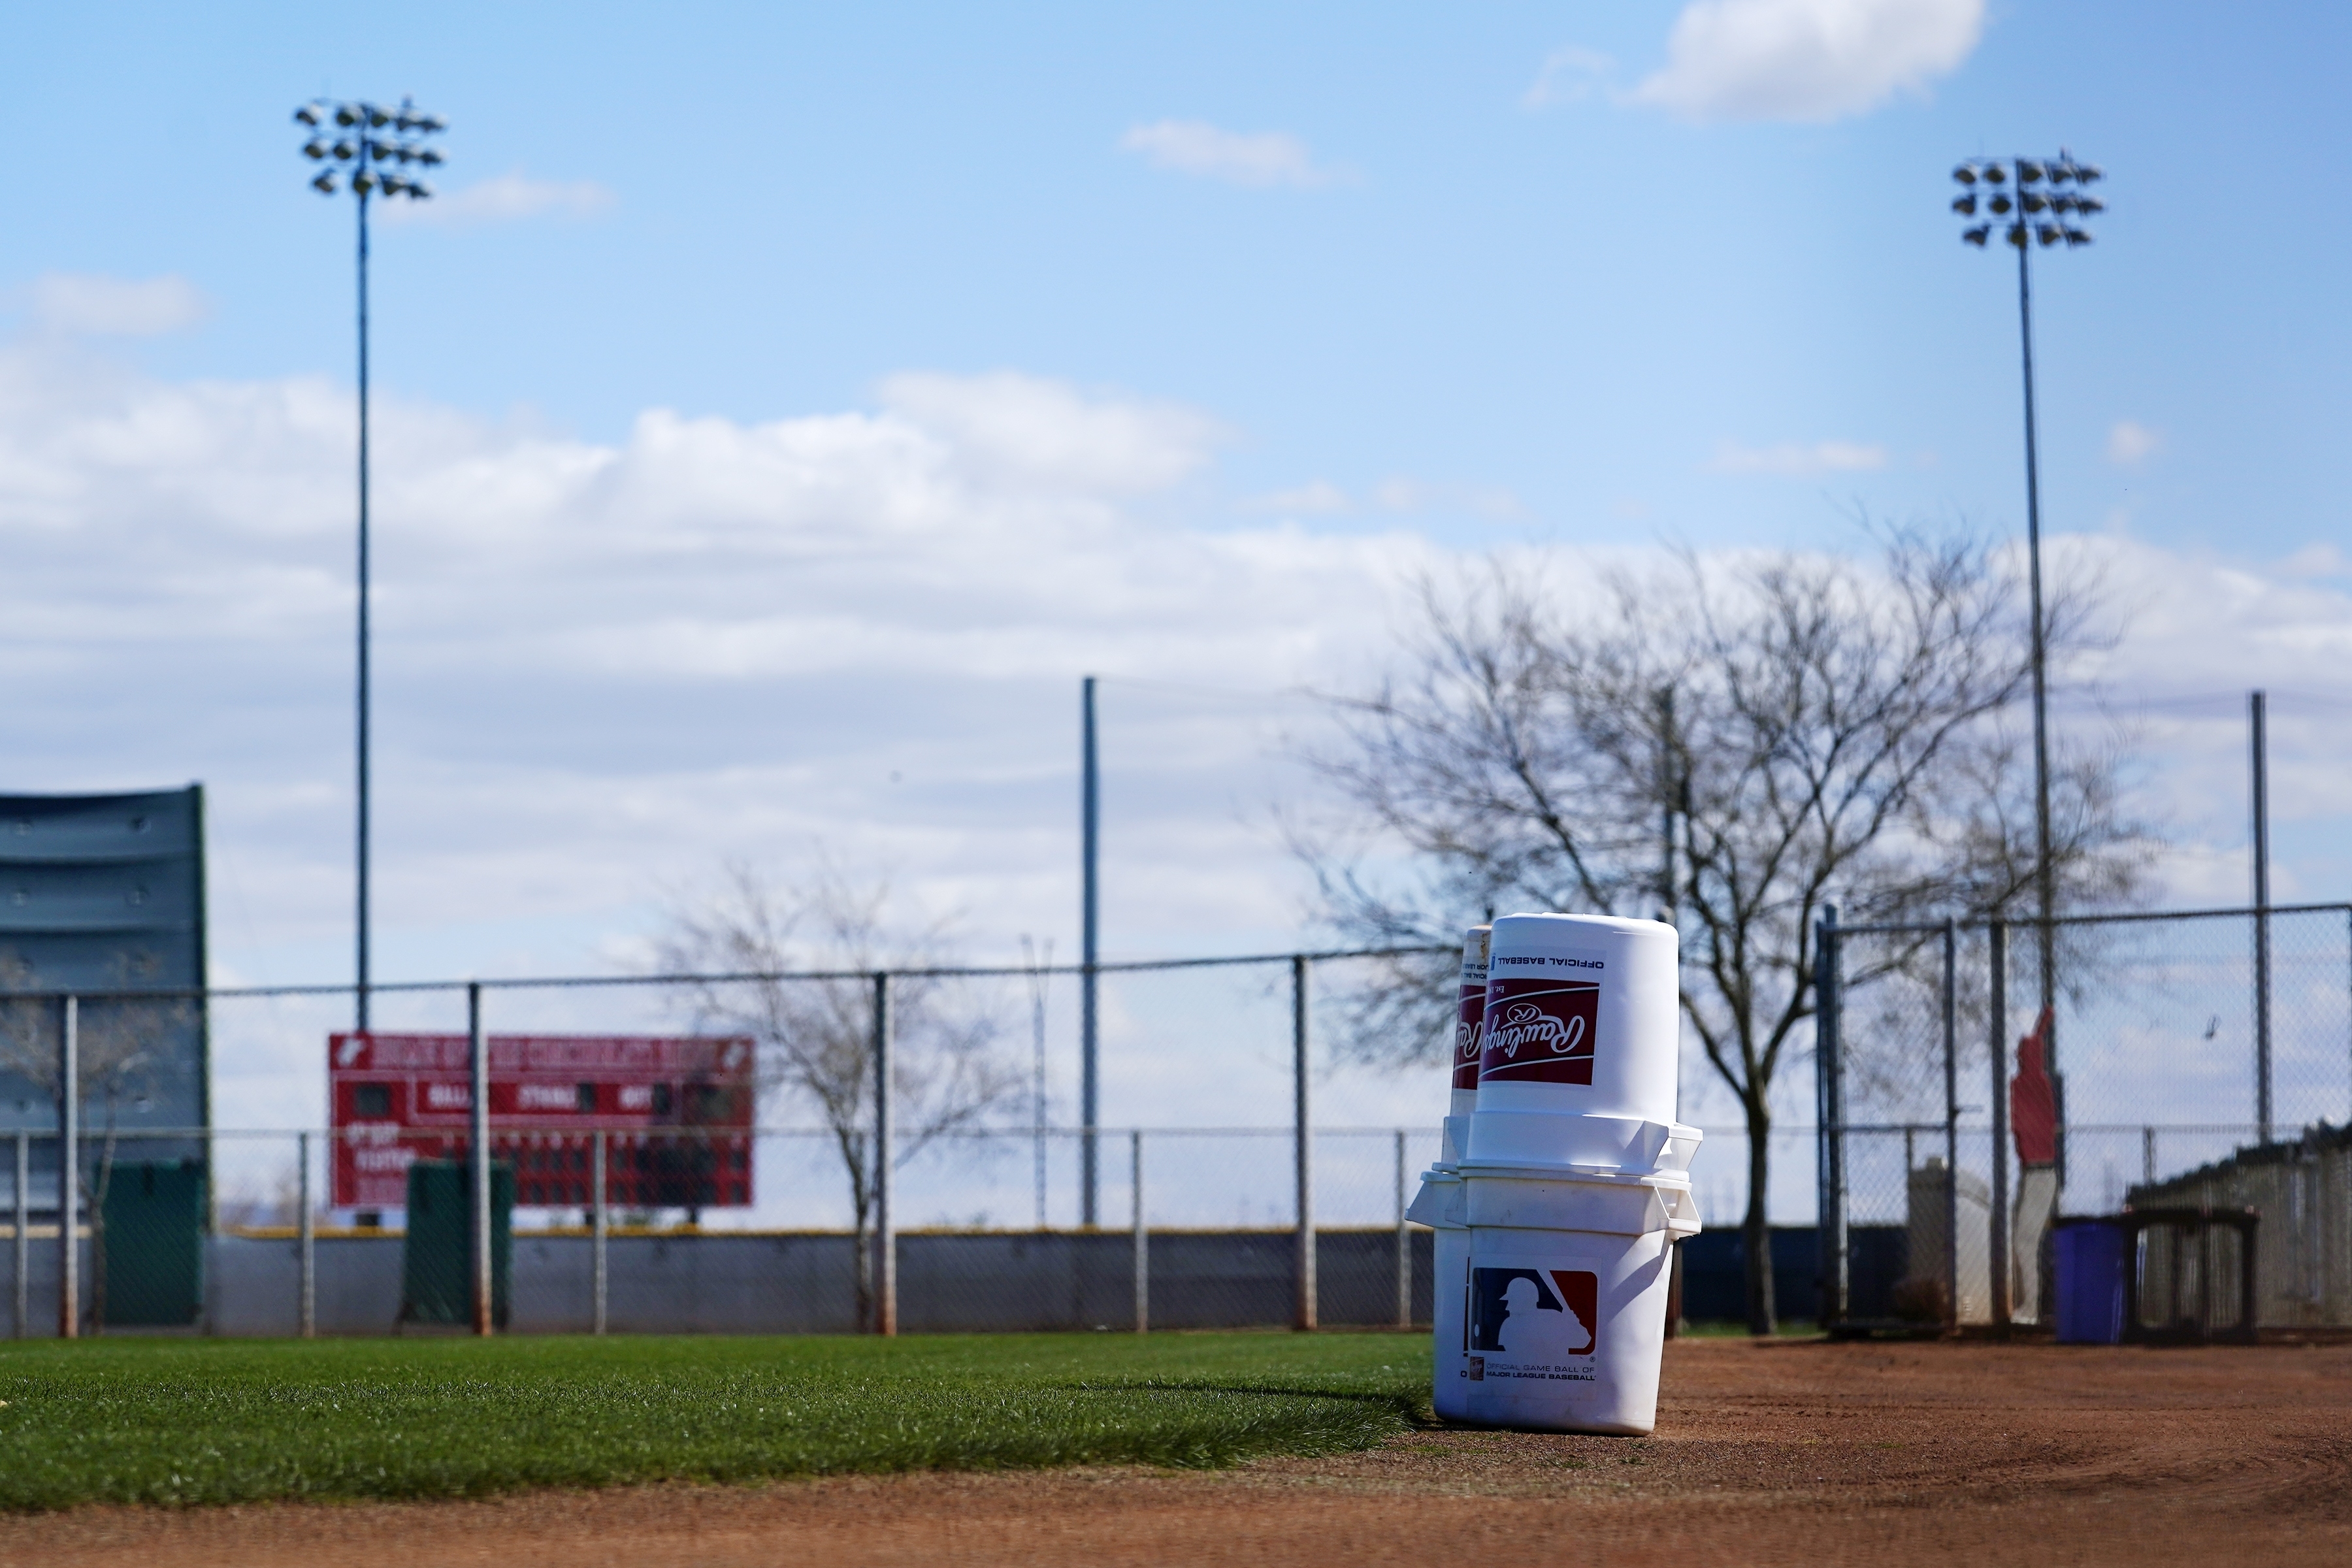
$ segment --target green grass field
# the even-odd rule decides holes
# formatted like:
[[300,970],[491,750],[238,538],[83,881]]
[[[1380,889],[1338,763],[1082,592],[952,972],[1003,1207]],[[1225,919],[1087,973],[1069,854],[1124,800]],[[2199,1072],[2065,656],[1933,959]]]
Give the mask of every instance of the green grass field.
[[284,1499],[467,1497],[528,1487],[589,1487],[666,1480],[733,1482],[819,1473],[1118,1463],[1209,1468],[1270,1453],[1322,1453],[1370,1447],[1426,1415],[1427,1336],[1258,1334],[918,1337],[899,1340],[654,1338],[246,1342],[125,1339],[0,1344],[0,1510],[53,1509],[89,1501],[197,1504]]

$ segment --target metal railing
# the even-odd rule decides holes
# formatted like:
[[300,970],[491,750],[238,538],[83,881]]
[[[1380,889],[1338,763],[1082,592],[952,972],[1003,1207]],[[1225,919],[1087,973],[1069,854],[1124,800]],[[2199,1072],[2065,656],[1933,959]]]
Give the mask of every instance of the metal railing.
[[[1222,1228],[1199,1226],[1206,1213],[1186,1213],[1182,1235],[1254,1236],[1276,1228],[1289,1237],[1286,1320],[1297,1328],[1312,1329],[1328,1314],[1328,1296],[1363,1295],[1360,1279],[1327,1286],[1319,1277],[1329,1240],[1317,1224],[1318,1142],[1337,1149],[1374,1138],[1393,1152],[1379,1180],[1391,1279],[1381,1281],[1396,1321],[1412,1317],[1415,1296],[1413,1231],[1402,1218],[1413,1141],[1434,1142],[1434,1108],[1430,1129],[1312,1129],[1314,996],[1336,968],[1351,962],[1384,965],[1437,956],[1432,949],[1355,949],[1057,966],[944,965],[888,971],[752,971],[682,974],[610,974],[393,983],[370,988],[386,1002],[464,998],[470,1110],[465,1134],[444,1141],[467,1166],[469,1297],[474,1331],[492,1328],[491,1163],[528,1152],[540,1131],[588,1141],[593,1167],[575,1186],[586,1247],[586,1331],[602,1332],[613,1324],[614,1244],[636,1231],[615,1218],[627,1189],[613,1166],[620,1138],[642,1139],[644,1127],[596,1126],[575,1117],[543,1128],[488,1121],[487,1005],[495,998],[544,993],[530,1024],[543,1025],[549,999],[570,994],[646,994],[674,1007],[681,997],[730,986],[851,984],[868,987],[870,1105],[859,1127],[751,1129],[772,1152],[814,1152],[851,1133],[861,1142],[871,1221],[846,1228],[855,1245],[869,1248],[870,1295],[858,1327],[887,1334],[898,1328],[902,1230],[935,1234],[930,1226],[908,1226],[900,1192],[909,1151],[901,1145],[892,1067],[894,991],[912,980],[975,984],[1062,976],[1132,979],[1241,974],[1250,994],[1280,1003],[1288,1083],[1287,1125],[1223,1128],[1122,1128],[996,1124],[924,1131],[924,1162],[952,1165],[944,1151],[1001,1150],[1024,1140],[1034,1151],[1038,1178],[1038,1234],[1044,1234],[1045,1175],[1047,1146],[1076,1145],[1079,1167],[1091,1175],[1104,1171],[1093,1155],[1102,1138],[1128,1139],[1129,1220],[1123,1237],[1133,1326],[1150,1327],[1155,1280],[1171,1321],[1206,1311],[1174,1283],[1191,1243],[1176,1241],[1160,1218],[1185,1209],[1182,1201],[1146,1205],[1145,1170],[1154,1149],[1171,1154],[1180,1142],[1219,1139],[1287,1145],[1286,1180],[1253,1175],[1235,1217],[1249,1222]],[[92,1146],[76,1049],[79,1019],[89,1004],[138,1002],[196,1009],[208,1033],[229,1005],[320,1002],[352,995],[349,985],[299,984],[183,988],[143,987],[0,993],[0,1005],[53,1012],[58,1061],[56,1131],[19,1130],[14,1139],[19,1169],[12,1184],[18,1221],[13,1226],[15,1331],[28,1330],[33,1204],[43,1171],[75,1173],[65,1199],[51,1193],[47,1230],[53,1240],[58,1332],[75,1335],[92,1316],[84,1288],[106,1169],[137,1151],[186,1153],[202,1162],[213,1200],[206,1227],[214,1241],[248,1239],[251,1228],[220,1223],[222,1156],[233,1147],[273,1139],[291,1147],[295,1190],[289,1194],[295,1257],[293,1332],[313,1333],[320,1323],[319,1165],[342,1142],[381,1138],[381,1130],[320,1128],[241,1131],[217,1126],[162,1126],[109,1110],[100,1152]],[[719,1135],[666,1126],[660,1135],[672,1142]],[[1353,1154],[1342,1162],[1360,1187],[1370,1185]],[[1111,1231],[1081,1228],[1087,1246],[1097,1250]],[[1339,1206],[1369,1220],[1360,1193]],[[544,1226],[522,1237],[559,1238],[565,1227]],[[1273,1214],[1273,1194],[1287,1186],[1286,1214]],[[1000,1226],[965,1226],[969,1233],[1015,1234]],[[664,1233],[680,1240],[711,1232],[681,1228]],[[1347,1321],[1362,1321],[1361,1303],[1343,1310]],[[1233,1310],[1257,1321],[1263,1305]],[[334,1235],[337,1247],[357,1236]],[[379,1018],[380,1032],[398,1028]],[[1090,1183],[1084,1207],[1094,1207]]]

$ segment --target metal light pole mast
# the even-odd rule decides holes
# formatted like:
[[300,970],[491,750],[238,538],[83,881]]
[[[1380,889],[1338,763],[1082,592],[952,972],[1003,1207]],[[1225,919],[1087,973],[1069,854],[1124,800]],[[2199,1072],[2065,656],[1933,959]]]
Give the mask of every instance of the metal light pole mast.
[[[2043,601],[2038,495],[2038,458],[2031,310],[2030,254],[2035,242],[2046,247],[2063,241],[2069,247],[2089,244],[2093,237],[2077,221],[2104,211],[2104,203],[2085,192],[2104,176],[2100,168],[2076,163],[2063,149],[2056,159],[1977,160],[1958,165],[1952,175],[1965,189],[1950,205],[1963,217],[1977,217],[1980,202],[1988,218],[1962,231],[1963,241],[1984,248],[1997,224],[2018,256],[2028,522],[2031,653],[2036,835],[2035,884],[2041,1009],[2051,1021],[2044,1036],[2045,1068],[2058,1084],[2055,1022],[2055,872],[2052,839],[2046,699],[2046,622]],[[2064,1166],[2062,1088],[2060,1168]]]
[[1082,682],[1082,913],[1081,952],[1081,1224],[1090,1227],[1097,1224],[1098,1014],[1098,782],[1096,715],[1096,678],[1088,675]]
[[[358,523],[357,532],[355,913],[356,1026],[363,1032],[370,1027],[371,947],[371,617],[369,424],[368,206],[373,194],[422,200],[432,195],[430,185],[400,171],[410,165],[437,166],[443,155],[423,140],[446,129],[440,117],[418,112],[405,98],[396,110],[368,103],[314,100],[296,110],[294,119],[312,132],[301,152],[314,162],[329,164],[310,184],[323,195],[334,195],[345,182],[354,196],[357,220]],[[349,164],[348,181],[339,181],[337,165]]]

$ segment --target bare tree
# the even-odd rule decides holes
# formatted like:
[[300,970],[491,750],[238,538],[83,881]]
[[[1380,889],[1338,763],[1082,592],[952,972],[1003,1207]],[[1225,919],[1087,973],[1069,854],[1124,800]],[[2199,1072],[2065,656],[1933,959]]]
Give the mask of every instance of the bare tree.
[[[72,1192],[86,1199],[94,1245],[90,1308],[94,1322],[104,1322],[106,1284],[104,1209],[118,1150],[121,1110],[152,1092],[156,1067],[163,1060],[172,1036],[188,1026],[194,1009],[184,1000],[100,994],[77,1003],[76,1076],[80,1109],[99,1108],[97,1155],[89,1172],[73,1172],[70,1190],[61,1172],[60,1194]],[[26,1078],[61,1111],[66,1090],[63,1077],[63,1009],[58,998],[7,994],[41,989],[43,982],[35,967],[14,952],[0,952],[0,1069]],[[151,953],[120,955],[106,991],[121,993],[152,982],[161,961]]]
[[[1021,1077],[997,1052],[997,1022],[960,996],[952,978],[919,973],[947,963],[945,935],[939,928],[895,940],[884,919],[887,888],[857,888],[826,867],[801,891],[780,890],[745,865],[728,866],[719,892],[676,911],[657,948],[659,965],[671,973],[757,976],[689,983],[689,1006],[700,1021],[751,1035],[758,1044],[761,1090],[800,1101],[816,1112],[829,1131],[847,1181],[856,1238],[856,1292],[860,1320],[871,1321],[874,1304],[871,1246],[877,1173],[873,1147],[873,973],[890,970],[897,1164],[903,1164],[942,1136],[979,1124],[1018,1091]],[[835,978],[792,978],[814,970]]]
[[[1980,917],[2005,908],[2032,884],[2032,809],[2007,713],[2027,688],[2027,627],[2018,585],[1974,540],[1885,531],[1875,565],[1780,553],[1712,564],[1687,552],[1660,572],[1618,574],[1561,594],[1500,561],[1456,596],[1424,588],[1424,626],[1408,647],[1409,674],[1371,694],[1337,700],[1347,740],[1317,761],[1376,828],[1422,858],[1427,879],[1401,894],[1379,890],[1327,858],[1318,868],[1340,923],[1385,941],[1452,936],[1423,911],[1528,908],[1674,917],[1683,934],[1685,1016],[1708,1062],[1739,1101],[1748,1135],[1747,1313],[1752,1331],[1769,1333],[1775,1320],[1766,1209],[1774,1077],[1814,1008],[1814,929],[1832,901],[1849,922]],[[2112,753],[2072,754],[2056,773],[2055,858],[2068,903],[2122,898],[2136,888],[2148,836],[2120,815]],[[2090,589],[2057,594],[2045,623],[2060,661],[2089,645]],[[1407,1054],[1442,1037],[1433,1026],[1390,1037]],[[1681,827],[1670,885],[1664,843],[1669,819]],[[1878,962],[1895,966],[1916,956],[1899,944]]]

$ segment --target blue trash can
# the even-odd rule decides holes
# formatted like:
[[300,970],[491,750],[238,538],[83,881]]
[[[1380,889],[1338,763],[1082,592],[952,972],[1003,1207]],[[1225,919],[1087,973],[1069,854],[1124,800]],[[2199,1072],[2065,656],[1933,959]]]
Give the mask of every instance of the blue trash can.
[[2126,1272],[2130,1263],[2130,1233],[2113,1218],[2061,1218],[2054,1228],[2055,1296],[2055,1337],[2059,1343],[2116,1344],[2121,1342],[2126,1305]]

